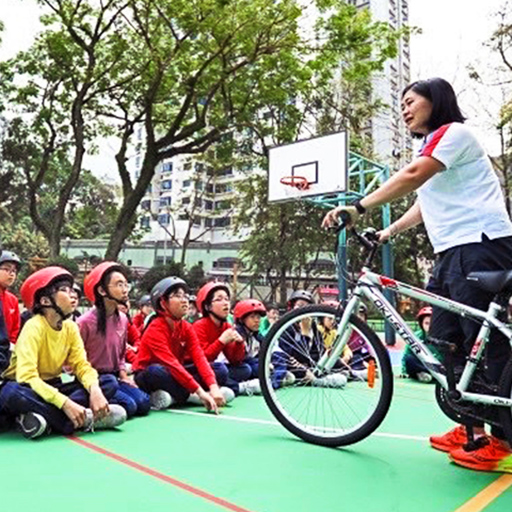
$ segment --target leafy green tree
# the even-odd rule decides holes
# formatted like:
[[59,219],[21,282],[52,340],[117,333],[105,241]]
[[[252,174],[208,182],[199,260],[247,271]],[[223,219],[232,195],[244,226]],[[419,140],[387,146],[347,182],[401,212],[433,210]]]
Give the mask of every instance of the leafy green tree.
[[[269,71],[274,82],[280,84],[279,91],[269,92],[261,106],[262,115],[251,120],[236,138],[240,143],[233,153],[239,168],[267,168],[268,147],[296,141],[314,135],[320,135],[346,129],[351,135],[352,150],[356,149],[367,157],[372,157],[372,142],[367,128],[372,115],[382,107],[380,101],[371,101],[371,83],[374,73],[382,69],[386,60],[395,56],[397,39],[408,34],[393,31],[386,24],[372,21],[368,10],[361,11],[343,2],[327,1],[320,4],[320,15],[314,29],[314,36],[308,47],[308,60],[294,63],[294,71],[274,65]],[[291,277],[293,287],[307,287],[310,281],[312,264],[322,253],[331,252],[334,245],[334,238],[319,229],[324,212],[307,201],[299,201],[289,204],[267,204],[267,185],[265,177],[252,175],[243,180],[239,188],[239,199],[235,227],[240,230],[249,224],[251,232],[243,247],[244,260],[256,275],[264,275],[270,284],[272,297],[279,288],[282,302],[285,298],[287,279]]]
[[156,265],[149,269],[140,280],[138,284],[139,288],[145,293],[149,293],[155,284],[166,277],[173,276],[184,278],[184,272],[182,266],[178,263],[172,261],[164,265]]

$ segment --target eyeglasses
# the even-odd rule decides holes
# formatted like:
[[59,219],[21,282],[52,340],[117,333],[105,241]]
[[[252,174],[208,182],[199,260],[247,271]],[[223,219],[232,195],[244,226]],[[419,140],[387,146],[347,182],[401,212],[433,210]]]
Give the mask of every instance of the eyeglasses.
[[111,286],[109,287],[120,289],[125,289],[129,292],[131,288],[131,284],[127,282],[120,281],[120,282],[108,285]]
[[181,292],[182,293],[173,293],[169,294],[169,298],[176,298],[183,301],[184,300],[189,300],[189,295]]
[[224,297],[218,297],[214,299],[212,299],[211,303],[216,302],[229,302],[230,300],[230,298],[226,296]]
[[0,270],[5,272],[9,274],[16,274],[18,273],[18,269],[15,267],[0,267]]

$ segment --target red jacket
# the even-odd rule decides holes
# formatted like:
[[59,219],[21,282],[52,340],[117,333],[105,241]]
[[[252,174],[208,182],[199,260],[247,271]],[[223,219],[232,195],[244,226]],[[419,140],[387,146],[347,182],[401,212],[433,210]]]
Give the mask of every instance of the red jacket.
[[135,325],[129,320],[127,331],[126,361],[133,365],[136,358],[136,355],[139,348],[141,335],[139,331]]
[[209,317],[204,317],[191,324],[194,330],[208,361],[215,361],[222,351],[231,364],[239,364],[245,359],[245,350],[244,343],[232,342],[226,345],[222,343],[219,339],[223,332],[233,326],[225,321],[219,326]]
[[132,321],[133,325],[137,328],[141,335],[144,327],[144,322],[146,317],[141,311],[133,316]]
[[10,343],[15,344],[19,334],[21,321],[20,316],[18,301],[17,297],[9,291],[0,288],[0,296],[3,306],[3,313],[6,327]]
[[153,320],[145,330],[141,339],[136,361],[133,366],[134,371],[142,370],[153,364],[159,364],[167,368],[174,379],[191,393],[195,392],[200,386],[188,371],[183,366],[184,359],[191,359],[204,382],[209,387],[216,383],[215,375],[206,358],[195,333],[189,323],[183,320],[173,322],[172,327],[164,318],[159,316]]

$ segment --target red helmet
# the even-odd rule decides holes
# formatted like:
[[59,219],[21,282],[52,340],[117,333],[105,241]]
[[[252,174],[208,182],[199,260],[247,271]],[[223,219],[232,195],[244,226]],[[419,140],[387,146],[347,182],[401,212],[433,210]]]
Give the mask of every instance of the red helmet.
[[124,274],[124,270],[122,266],[117,262],[110,261],[106,261],[101,263],[92,269],[90,273],[85,277],[84,282],[84,293],[88,300],[94,305],[95,299],[95,289],[100,282],[106,272],[114,269],[119,271]]
[[426,306],[422,308],[421,308],[417,314],[416,316],[416,320],[419,322],[421,322],[424,316],[431,316],[433,311],[431,306]]
[[22,300],[26,308],[30,310],[34,307],[35,296],[38,291],[46,287],[59,278],[67,278],[73,283],[73,278],[72,274],[62,267],[54,266],[50,266],[37,271],[32,274],[25,280],[20,289]]
[[237,320],[241,320],[249,314],[253,313],[257,313],[261,315],[261,316],[265,316],[267,313],[265,306],[260,301],[253,299],[246,299],[238,302],[235,306],[233,311],[234,319]]
[[228,287],[225,283],[213,281],[207,283],[200,288],[197,294],[196,303],[198,311],[205,315],[209,312],[204,310],[205,303],[209,301],[213,295],[216,290],[221,289],[225,290],[229,297],[230,295],[230,291]]

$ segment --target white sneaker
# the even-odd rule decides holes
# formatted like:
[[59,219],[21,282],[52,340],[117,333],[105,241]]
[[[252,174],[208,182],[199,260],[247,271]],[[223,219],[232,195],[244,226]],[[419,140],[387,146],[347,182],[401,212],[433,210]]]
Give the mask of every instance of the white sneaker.
[[419,381],[424,383],[428,383],[432,382],[433,377],[432,376],[430,373],[426,372],[418,372],[417,375],[417,377]]
[[191,393],[188,398],[187,400],[187,404],[188,403],[196,405],[203,405],[203,403],[197,393]]
[[343,388],[347,382],[347,378],[344,374],[340,373],[333,373],[326,376],[320,378],[316,378],[313,382],[313,386],[333,388]]
[[150,393],[150,404],[152,410],[163,410],[168,408],[172,405],[173,401],[171,395],[167,392],[163,390],[157,390]]
[[[222,386],[224,387],[220,387],[220,391],[223,396],[226,403],[226,404],[231,402],[235,397],[235,393],[230,388],[226,387]],[[196,405],[203,405],[203,403],[199,397],[196,393],[193,393],[188,396],[187,402]]]
[[242,395],[251,396],[256,394],[257,395],[261,394],[261,387],[259,379],[250,379],[252,380],[244,381],[239,383],[239,393]]
[[49,431],[46,419],[41,415],[37,413],[32,412],[28,412],[17,417],[16,422],[19,429],[25,438],[30,439],[35,439],[41,436]]
[[294,384],[296,380],[296,378],[294,374],[292,372],[288,371],[287,371],[284,377],[282,382],[282,386],[290,386]]
[[86,419],[83,428],[84,431],[91,431],[107,429],[113,429],[119,426],[125,422],[127,418],[126,410],[122,406],[115,404],[109,404],[109,413],[101,419],[95,420],[91,409],[86,408]]
[[235,395],[234,391],[230,388],[223,386],[221,388],[220,386],[220,391],[222,394],[226,403],[227,404],[234,400],[235,399]]

